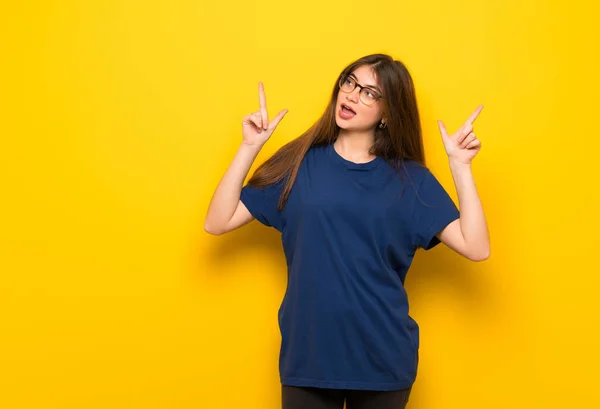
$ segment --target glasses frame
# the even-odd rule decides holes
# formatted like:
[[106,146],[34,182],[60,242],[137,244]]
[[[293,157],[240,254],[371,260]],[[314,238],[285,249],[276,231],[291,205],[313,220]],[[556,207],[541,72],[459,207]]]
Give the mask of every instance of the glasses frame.
[[[358,81],[350,74],[342,74],[338,82],[338,86],[340,91],[346,93],[353,93],[357,86],[360,89],[359,94],[359,99],[364,105],[371,106],[381,99],[385,99],[385,97],[378,91],[369,86],[364,86],[358,83]],[[363,100],[361,96],[364,89],[375,93],[377,97],[372,103],[367,103]],[[346,79],[350,79],[354,82],[354,86],[352,90],[348,91],[343,90],[342,87],[346,80]]]

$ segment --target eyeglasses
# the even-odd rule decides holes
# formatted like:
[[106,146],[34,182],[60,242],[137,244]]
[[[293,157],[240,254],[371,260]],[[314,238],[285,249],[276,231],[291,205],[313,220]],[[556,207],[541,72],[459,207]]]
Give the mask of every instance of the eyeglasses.
[[352,76],[348,75],[341,75],[339,82],[339,86],[340,90],[346,93],[350,93],[354,91],[356,87],[359,87],[360,89],[359,95],[360,101],[369,106],[374,104],[378,100],[384,97],[376,91],[369,87],[363,86],[357,83],[357,82]]

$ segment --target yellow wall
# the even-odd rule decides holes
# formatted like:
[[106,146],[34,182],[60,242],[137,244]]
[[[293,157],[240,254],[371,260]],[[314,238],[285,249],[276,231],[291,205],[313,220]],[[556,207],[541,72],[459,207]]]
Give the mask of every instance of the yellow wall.
[[0,271],[0,408],[12,409],[278,408],[280,395],[277,365],[279,342],[276,313],[285,289],[285,264],[276,232],[255,222],[227,236],[213,237],[203,232],[203,218],[212,193],[241,140],[241,118],[258,107],[256,81],[263,80],[272,114],[286,107],[290,111],[259,157],[259,162],[312,124],[323,109],[336,74],[351,60],[372,52],[387,52],[406,62],[416,81],[430,167],[456,198],[435,119],[442,119],[453,132],[480,102],[486,106],[474,127],[484,145],[473,166],[489,222],[493,247],[491,260],[472,264],[442,246],[418,255],[408,280],[412,311],[422,328],[421,366],[409,409],[600,408],[598,288],[600,284],[597,250],[599,196],[597,108],[600,93],[597,67],[598,7],[591,1],[496,0],[370,1],[244,2],[54,1],[13,2],[0,12]]

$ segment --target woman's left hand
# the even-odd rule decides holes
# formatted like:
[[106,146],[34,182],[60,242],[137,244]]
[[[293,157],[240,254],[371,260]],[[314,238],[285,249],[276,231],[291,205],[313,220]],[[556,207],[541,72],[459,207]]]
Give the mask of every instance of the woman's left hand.
[[469,165],[481,148],[481,141],[476,136],[473,129],[473,123],[483,108],[483,105],[479,105],[457,132],[450,136],[447,131],[443,122],[438,119],[438,124],[445,148],[450,160],[455,160]]

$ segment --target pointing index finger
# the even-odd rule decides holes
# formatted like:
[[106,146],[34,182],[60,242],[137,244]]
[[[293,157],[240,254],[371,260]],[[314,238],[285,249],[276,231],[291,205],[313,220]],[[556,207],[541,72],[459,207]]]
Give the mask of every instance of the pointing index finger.
[[266,109],[266,98],[264,90],[264,86],[262,82],[259,82],[259,99],[260,109]]
[[261,117],[262,121],[262,125],[265,130],[268,128],[268,122],[269,122],[267,109],[266,106],[266,98],[264,90],[264,86],[262,82],[259,82],[259,100]]
[[475,121],[482,110],[483,109],[483,105],[479,105],[475,111],[471,114],[467,120],[467,123],[471,123],[471,124]]

